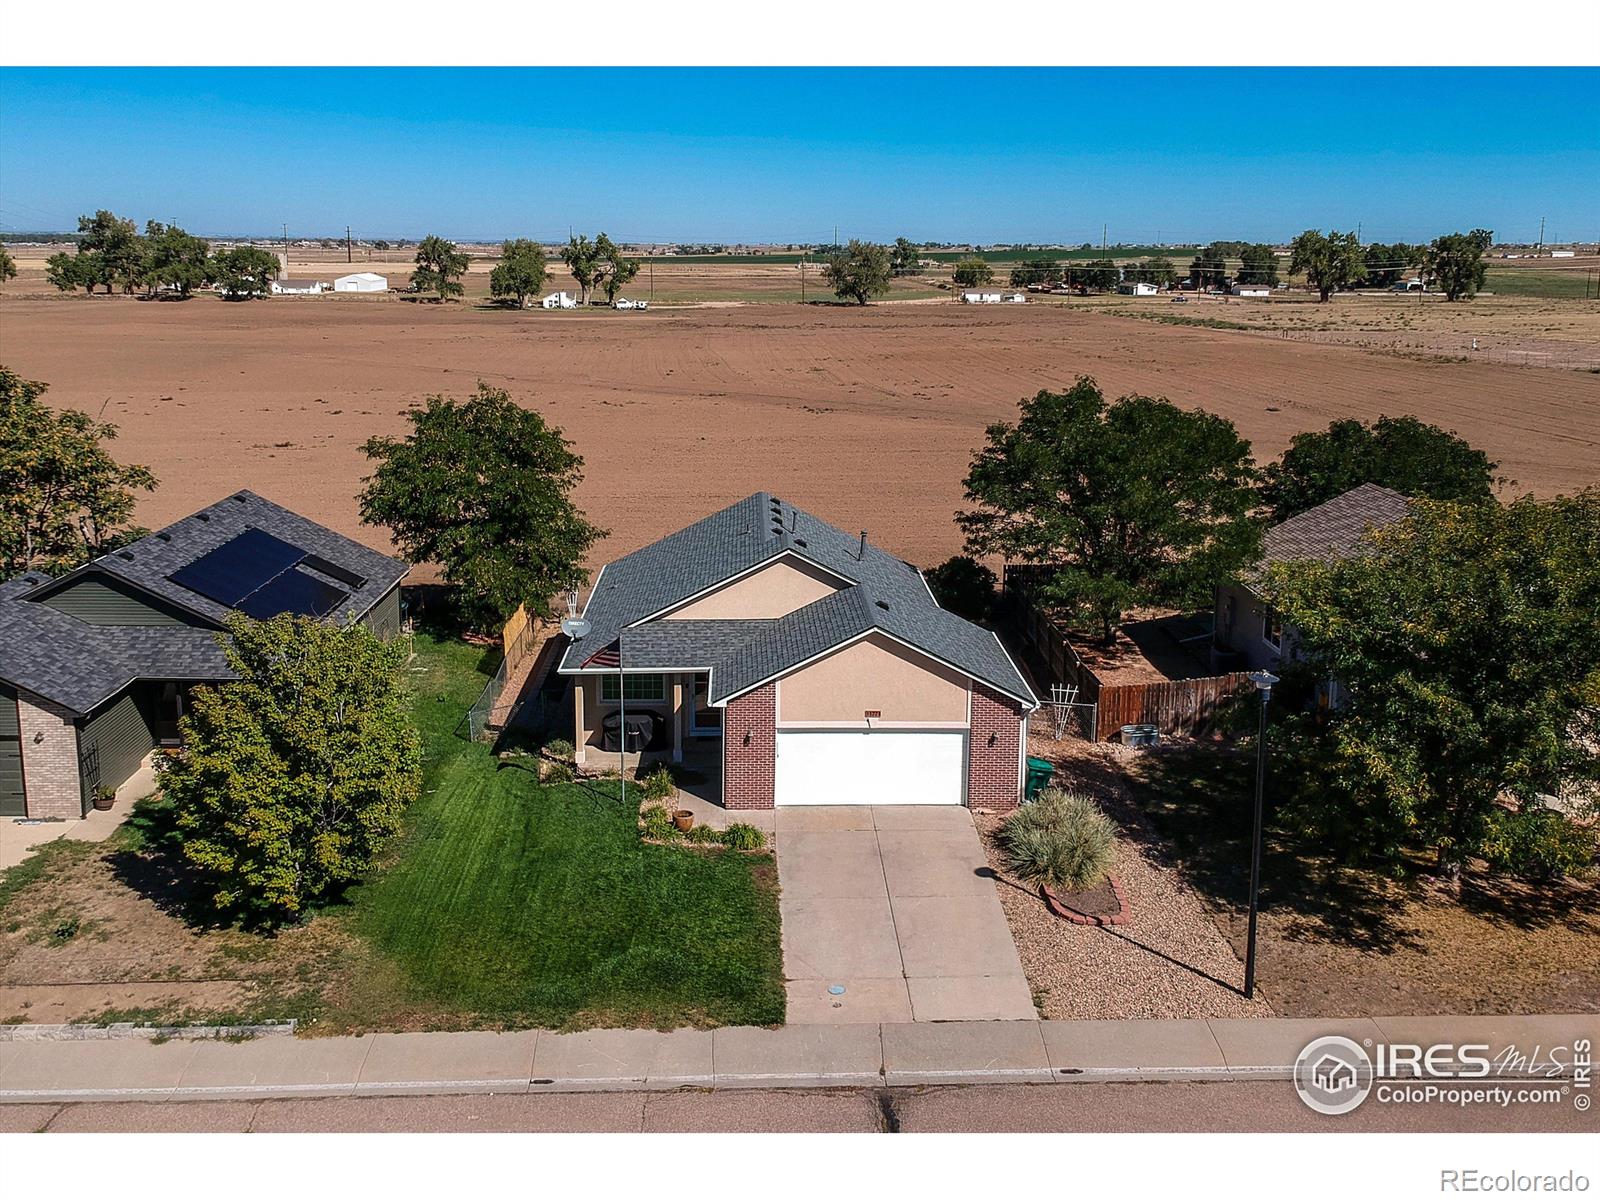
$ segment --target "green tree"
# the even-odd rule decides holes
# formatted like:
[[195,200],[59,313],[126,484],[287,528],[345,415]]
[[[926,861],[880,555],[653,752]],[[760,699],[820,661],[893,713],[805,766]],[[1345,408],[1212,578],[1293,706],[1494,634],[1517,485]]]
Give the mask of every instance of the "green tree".
[[990,283],[993,279],[993,271],[983,258],[976,256],[963,257],[956,263],[953,270],[953,282],[959,287],[976,287]]
[[838,298],[852,300],[864,306],[874,296],[886,294],[890,289],[891,261],[889,249],[883,245],[851,239],[847,247],[832,253],[823,268],[823,276]]
[[1369,425],[1352,418],[1332,422],[1326,430],[1295,434],[1281,460],[1265,468],[1262,496],[1279,522],[1366,483],[1380,484],[1411,498],[1462,501],[1477,501],[1491,499],[1498,465],[1457,435],[1410,415],[1395,417],[1381,416]]
[[383,642],[364,625],[330,623],[284,614],[262,623],[238,617],[230,623],[227,656],[237,681],[194,689],[190,712],[180,720],[183,749],[158,761],[162,794],[174,805],[185,858],[198,870],[209,902],[222,914],[275,924],[295,917],[317,902],[332,899],[369,870],[385,840],[399,829],[406,808],[418,795],[421,775],[421,742],[412,723],[405,674],[409,651],[404,641]]
[[1365,285],[1369,287],[1390,287],[1399,282],[1407,275],[1409,268],[1420,263],[1422,254],[1421,248],[1402,243],[1389,244],[1373,243],[1364,247],[1363,260],[1365,268]]
[[1264,244],[1249,244],[1242,248],[1240,255],[1242,265],[1236,279],[1236,283],[1276,286],[1279,281],[1277,257],[1272,247]]
[[[1600,772],[1600,489],[1544,503],[1525,497],[1509,505],[1420,502],[1409,520],[1368,535],[1368,552],[1332,562],[1305,560],[1271,567],[1265,588],[1272,605],[1297,631],[1302,675],[1339,681],[1344,701],[1325,717],[1325,728],[1300,731],[1296,815],[1338,847],[1397,865],[1407,849],[1431,849],[1447,872],[1482,853],[1513,869],[1552,865],[1517,862],[1527,819],[1542,810],[1541,795],[1584,796]],[[1557,867],[1586,866],[1596,848],[1591,830],[1582,849]],[[1560,853],[1561,838],[1533,840]]]
[[480,383],[474,396],[461,403],[436,394],[408,414],[413,429],[404,439],[372,438],[364,446],[365,453],[379,464],[360,497],[362,520],[391,528],[401,551],[414,560],[438,563],[447,582],[457,586],[463,617],[476,628],[494,629],[522,603],[535,615],[552,616],[556,594],[579,586],[588,576],[582,565],[590,546],[606,532],[589,523],[570,497],[582,476],[582,461],[557,428],[549,426],[541,415],[517,405],[506,391]]
[[459,251],[454,242],[430,234],[419,243],[414,259],[416,266],[411,276],[411,284],[418,292],[435,292],[440,303],[451,297],[464,295],[464,288],[459,279],[466,273],[470,261],[469,256]]
[[997,577],[992,569],[969,556],[957,555],[924,572],[924,577],[931,593],[941,607],[973,621],[983,620],[989,615],[995,600]]
[[144,255],[140,279],[151,291],[163,287],[172,288],[180,297],[188,298],[194,289],[202,287],[214,277],[209,244],[178,227],[151,221],[147,223],[143,245]]
[[143,248],[134,223],[131,219],[121,218],[107,210],[98,210],[92,217],[80,216],[78,223],[79,239],[78,254],[89,256],[80,267],[80,275],[86,277],[90,268],[94,270],[93,283],[103,284],[109,294],[116,287],[131,293],[140,282],[143,263]]
[[1177,270],[1172,261],[1164,256],[1158,256],[1143,261],[1126,269],[1127,276],[1130,280],[1155,284],[1161,287],[1170,287],[1177,281]]
[[7,248],[0,246],[0,283],[14,279],[17,275],[17,267]]
[[603,279],[604,265],[604,254],[600,247],[585,234],[569,238],[569,243],[561,250],[561,258],[580,288],[580,304],[587,305],[592,290],[597,280]]
[[1190,264],[1188,277],[1197,289],[1220,288],[1226,285],[1228,274],[1229,243],[1212,242],[1196,253]]
[[116,426],[97,422],[76,409],[55,410],[41,400],[48,385],[22,378],[0,365],[0,566],[6,578],[28,569],[58,574],[143,535],[146,531],[128,524],[135,506],[135,490],[152,491],[157,481],[146,467],[117,464],[102,444],[115,438]]
[[1493,241],[1492,231],[1476,229],[1467,234],[1457,233],[1436,238],[1422,255],[1428,278],[1444,293],[1448,301],[1474,297],[1483,288],[1486,272],[1483,256]]
[[972,461],[965,483],[965,498],[979,506],[958,516],[970,555],[995,555],[1054,568],[1044,598],[1098,624],[1100,635],[1109,642],[1125,610],[1141,605],[1204,603],[1218,577],[1258,558],[1262,534],[1252,515],[1256,477],[1248,444],[1226,418],[1180,408],[1163,399],[1131,395],[1108,404],[1092,379],[1081,378],[1065,393],[1042,392],[1022,403],[1020,422],[989,425],[986,445]]
[[1332,231],[1325,235],[1316,230],[1306,230],[1291,242],[1290,274],[1304,274],[1309,286],[1317,290],[1320,302],[1326,302],[1334,292],[1356,286],[1365,277],[1365,266],[1361,246],[1355,234]]
[[608,304],[613,303],[620,288],[635,278],[640,268],[640,260],[629,257],[602,232],[597,238],[595,245],[601,256],[601,276],[597,284],[604,290]]
[[267,296],[270,291],[271,281],[277,277],[281,265],[276,256],[255,246],[241,245],[219,252],[212,260],[212,274],[225,298],[229,300],[245,300]]
[[1087,262],[1083,267],[1074,269],[1072,273],[1075,281],[1086,287],[1101,291],[1110,291],[1116,288],[1121,279],[1121,273],[1116,263],[1108,257]]
[[547,274],[545,254],[539,243],[525,239],[516,239],[503,242],[500,262],[492,271],[490,277],[490,293],[493,298],[515,301],[516,307],[523,308],[530,297],[536,297],[544,286]]
[[897,237],[891,250],[891,267],[894,275],[914,274],[918,268],[921,249],[904,237]]
[[1011,287],[1026,287],[1038,284],[1054,285],[1060,282],[1063,276],[1062,267],[1053,260],[1046,258],[1037,258],[1024,261],[1010,271],[1009,280]]
[[63,291],[71,291],[80,286],[91,292],[100,281],[102,270],[97,254],[79,251],[75,253],[59,252],[48,257],[46,261],[46,278],[52,285]]

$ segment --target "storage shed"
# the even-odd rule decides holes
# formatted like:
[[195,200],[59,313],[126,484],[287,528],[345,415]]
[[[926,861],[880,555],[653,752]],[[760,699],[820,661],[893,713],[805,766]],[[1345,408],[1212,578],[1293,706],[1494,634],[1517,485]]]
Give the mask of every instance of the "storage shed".
[[359,272],[336,278],[333,286],[335,292],[375,293],[388,291],[387,277],[371,272]]

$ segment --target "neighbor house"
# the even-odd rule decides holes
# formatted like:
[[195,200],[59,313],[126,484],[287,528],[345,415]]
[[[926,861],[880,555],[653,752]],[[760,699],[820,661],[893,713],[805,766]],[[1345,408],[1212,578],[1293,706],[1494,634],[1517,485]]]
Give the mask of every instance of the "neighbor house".
[[1002,809],[1017,805],[1022,784],[1027,717],[1038,704],[1030,687],[994,633],[939,607],[916,567],[767,493],[758,493],[602,568],[583,609],[588,631],[566,648],[558,670],[574,677],[574,739],[578,761],[591,763],[621,745],[623,709],[643,748],[679,762],[688,757],[719,777],[723,804],[731,810],[826,804],[947,804]]
[[1153,296],[1158,295],[1159,289],[1155,283],[1143,281],[1125,281],[1118,284],[1116,290],[1118,294],[1134,296]]
[[30,572],[0,584],[0,816],[79,818],[98,793],[118,787],[135,773],[152,749],[178,744],[178,724],[193,685],[231,678],[219,633],[234,613],[262,620],[287,611],[339,622],[362,621],[383,637],[396,634],[400,623],[398,585],[408,566],[243,490],[161,530],[59,577]]
[[1263,559],[1239,578],[1217,587],[1215,597],[1213,656],[1218,669],[1238,670],[1275,669],[1286,659],[1294,658],[1297,635],[1292,626],[1285,626],[1257,590],[1267,569],[1277,563],[1308,559],[1334,560],[1354,555],[1364,534],[1395,524],[1409,515],[1410,501],[1398,492],[1369,482],[1355,488],[1269,528],[1265,534]]
[[326,289],[327,285],[323,280],[299,278],[278,278],[271,282],[271,292],[275,295],[319,295]]

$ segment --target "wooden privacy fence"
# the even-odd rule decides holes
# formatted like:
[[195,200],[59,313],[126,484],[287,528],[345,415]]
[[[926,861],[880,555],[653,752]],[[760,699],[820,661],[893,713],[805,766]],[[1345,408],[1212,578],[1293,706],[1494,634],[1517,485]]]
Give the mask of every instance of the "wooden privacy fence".
[[1161,732],[1191,734],[1202,730],[1232,698],[1251,686],[1247,673],[1235,672],[1200,678],[1143,683],[1105,684],[1079,654],[1060,625],[1033,600],[1033,589],[1046,572],[1039,567],[1007,565],[1004,571],[1004,610],[1032,665],[1050,682],[1077,686],[1079,704],[1095,706],[1088,724],[1091,740],[1104,741],[1117,737],[1123,725],[1152,724]]

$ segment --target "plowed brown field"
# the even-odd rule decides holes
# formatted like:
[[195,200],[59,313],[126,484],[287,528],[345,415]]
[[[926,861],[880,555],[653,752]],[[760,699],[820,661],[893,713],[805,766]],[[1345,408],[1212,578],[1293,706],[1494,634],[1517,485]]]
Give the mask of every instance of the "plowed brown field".
[[1113,395],[1137,389],[1234,419],[1264,461],[1279,454],[1291,435],[1340,417],[1411,413],[1454,429],[1497,459],[1519,488],[1546,494],[1600,481],[1600,375],[1478,363],[1430,362],[1210,329],[1175,327],[1044,305],[980,311],[947,303],[878,305],[863,309],[777,305],[629,313],[492,312],[472,307],[286,299],[233,305],[208,297],[177,304],[100,298],[0,299],[0,362],[50,385],[50,400],[100,414],[121,426],[118,455],[153,467],[162,487],[141,503],[139,519],[155,526],[244,486],[380,545],[384,535],[358,525],[354,496],[369,465],[358,447],[371,434],[399,434],[407,407],[434,391],[465,396],[479,378],[504,387],[566,431],[588,462],[579,498],[594,519],[614,530],[599,559],[636,547],[752,490],[768,489],[924,565],[957,551],[962,476],[987,423],[1012,417],[1019,398],[1087,373]]

